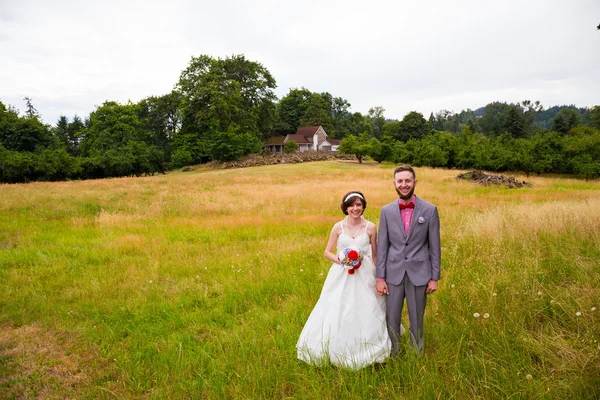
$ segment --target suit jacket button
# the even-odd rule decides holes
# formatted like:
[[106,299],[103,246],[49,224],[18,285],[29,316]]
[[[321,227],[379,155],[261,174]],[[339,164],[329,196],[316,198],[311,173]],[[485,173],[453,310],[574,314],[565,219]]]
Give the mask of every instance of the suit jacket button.
[[405,257],[405,260],[407,260],[407,257]]

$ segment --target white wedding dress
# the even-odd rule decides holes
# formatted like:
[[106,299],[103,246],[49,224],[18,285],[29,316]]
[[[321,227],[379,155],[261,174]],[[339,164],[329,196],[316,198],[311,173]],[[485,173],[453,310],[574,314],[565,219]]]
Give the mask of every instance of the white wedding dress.
[[329,271],[319,299],[306,322],[296,346],[299,359],[313,365],[324,365],[328,359],[333,365],[345,368],[358,369],[374,363],[382,362],[390,355],[391,345],[386,325],[385,310],[385,297],[376,295],[375,267],[371,256],[370,239],[365,229],[354,238],[344,232],[342,223],[342,231],[337,241],[338,253],[346,247],[353,246],[360,248],[364,256],[361,267],[351,274],[339,264],[333,264]]

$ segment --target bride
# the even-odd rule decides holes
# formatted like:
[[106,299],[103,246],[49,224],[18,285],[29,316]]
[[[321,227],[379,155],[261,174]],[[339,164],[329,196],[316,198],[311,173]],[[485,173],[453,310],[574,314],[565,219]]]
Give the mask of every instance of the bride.
[[[319,299],[311,313],[301,333],[296,346],[299,359],[313,365],[325,365],[328,359],[333,365],[345,368],[359,369],[371,364],[382,362],[390,355],[391,344],[385,320],[385,297],[376,295],[375,267],[377,243],[377,233],[375,225],[361,217],[368,204],[362,192],[354,191],[344,195],[341,207],[342,211],[347,217],[333,226],[324,255],[328,259],[333,262],[325,282]],[[343,266],[338,257],[349,246],[359,250],[363,257],[362,262],[358,267]]]

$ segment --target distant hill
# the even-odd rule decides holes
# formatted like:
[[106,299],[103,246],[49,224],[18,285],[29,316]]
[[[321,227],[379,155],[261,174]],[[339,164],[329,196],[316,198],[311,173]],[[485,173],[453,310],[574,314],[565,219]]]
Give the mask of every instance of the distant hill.
[[[536,123],[536,127],[540,129],[550,129],[551,127],[552,119],[557,115],[559,111],[565,108],[568,108],[576,110],[580,113],[583,122],[586,120],[586,116],[591,111],[587,108],[581,107],[577,107],[574,105],[558,105],[550,108],[546,109],[539,114]],[[481,107],[474,110],[475,117],[480,117],[484,114],[485,107]]]

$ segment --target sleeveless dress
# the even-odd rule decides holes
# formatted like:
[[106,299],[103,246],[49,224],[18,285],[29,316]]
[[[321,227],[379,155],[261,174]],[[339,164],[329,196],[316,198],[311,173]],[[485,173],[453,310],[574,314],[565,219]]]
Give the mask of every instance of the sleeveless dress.
[[370,238],[365,229],[354,238],[344,232],[343,223],[342,232],[338,238],[337,244],[338,254],[346,247],[353,246],[360,248],[364,256],[361,267],[351,274],[339,264],[333,264],[328,273],[319,299],[311,313],[302,331],[296,346],[299,359],[313,365],[325,365],[328,359],[333,365],[356,370],[371,364],[382,362],[390,355],[391,345],[386,325],[385,308],[385,297],[376,295],[375,267],[371,255]]

